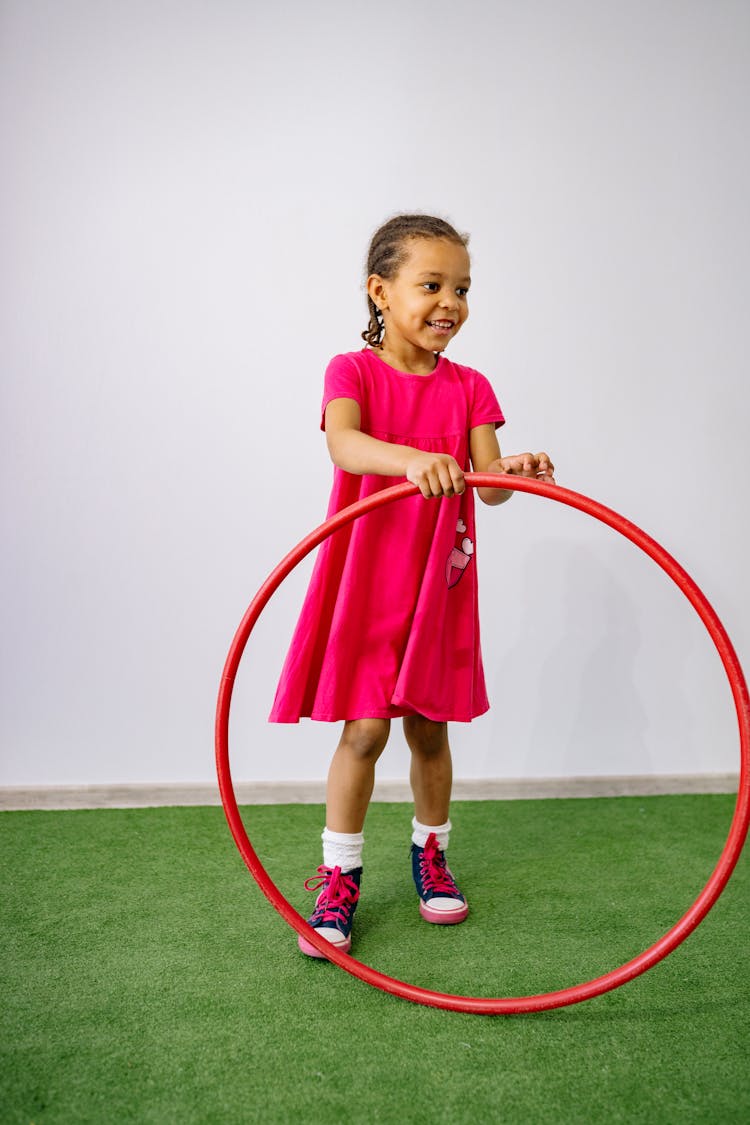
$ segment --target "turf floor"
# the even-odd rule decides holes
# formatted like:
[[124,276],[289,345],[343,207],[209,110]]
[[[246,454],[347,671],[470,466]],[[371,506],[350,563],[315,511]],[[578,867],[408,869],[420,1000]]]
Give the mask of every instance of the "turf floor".
[[[296,936],[259,892],[233,845],[220,808],[1,813],[2,905],[0,1123],[10,1123],[369,1122],[653,1123],[750,1121],[750,873],[745,853],[717,906],[682,946],[649,972],[613,992],[572,1007],[526,1016],[475,1016],[419,1006],[375,990],[326,962],[313,962],[296,952]],[[548,991],[588,980],[628,960],[655,941],[698,896],[722,849],[733,811],[733,797],[714,796],[454,803],[451,864],[471,904],[470,918],[459,927],[431,927],[419,918],[408,865],[409,807],[377,803],[369,810],[362,899],[356,918],[354,956],[380,970],[423,987],[468,995],[509,996]],[[306,915],[313,899],[301,886],[317,863],[322,811],[318,806],[268,806],[243,809],[249,836],[279,889]]]

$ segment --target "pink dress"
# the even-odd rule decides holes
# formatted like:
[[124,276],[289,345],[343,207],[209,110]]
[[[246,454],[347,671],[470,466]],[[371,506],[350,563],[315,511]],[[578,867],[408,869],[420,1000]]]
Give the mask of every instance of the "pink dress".
[[[459,497],[427,500],[420,495],[393,503],[354,521],[321,543],[308,590],[279,682],[269,721],[296,722],[303,716],[325,721],[379,717],[390,718],[416,713],[437,721],[468,721],[488,710],[479,634],[473,488]],[[370,349],[336,356],[327,367],[322,411],[333,398],[352,398],[360,405],[362,431],[386,441],[451,455],[468,471],[470,429],[486,423],[502,425],[504,418],[489,381],[477,371],[440,357],[433,373],[425,376],[402,373],[390,367]],[[350,474],[336,467],[328,515],[404,478]]]

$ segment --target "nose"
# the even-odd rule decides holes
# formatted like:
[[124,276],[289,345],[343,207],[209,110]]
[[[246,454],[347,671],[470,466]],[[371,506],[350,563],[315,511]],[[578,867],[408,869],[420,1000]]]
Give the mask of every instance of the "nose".
[[458,311],[458,299],[456,293],[451,289],[444,289],[441,294],[440,304],[444,309],[452,311]]

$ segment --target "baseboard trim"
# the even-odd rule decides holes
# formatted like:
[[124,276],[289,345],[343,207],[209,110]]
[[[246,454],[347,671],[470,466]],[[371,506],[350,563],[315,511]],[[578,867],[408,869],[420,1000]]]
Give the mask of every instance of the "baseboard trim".
[[[735,772],[685,775],[577,777],[534,779],[455,779],[452,797],[456,800],[501,800],[732,793],[738,790],[738,776]],[[0,787],[0,811],[129,808],[176,806],[215,806],[221,803],[217,786],[212,784],[123,784],[119,785]],[[325,783],[321,781],[235,782],[235,793],[239,804],[317,804],[325,801]],[[384,802],[410,801],[411,793],[407,781],[383,779],[376,783],[373,800]]]

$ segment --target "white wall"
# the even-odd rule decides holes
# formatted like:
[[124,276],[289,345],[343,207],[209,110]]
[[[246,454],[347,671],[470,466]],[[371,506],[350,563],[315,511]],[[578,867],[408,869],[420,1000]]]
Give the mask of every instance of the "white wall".
[[[503,448],[548,447],[565,484],[605,502],[654,534],[702,585],[748,663],[747,520],[748,348],[750,6],[729,0],[465,2],[189,2],[6,0],[0,11],[2,251],[1,307],[3,552],[2,785],[211,780],[213,711],[222,663],[245,608],[268,571],[324,514],[331,472],[317,426],[323,367],[330,354],[358,347],[365,316],[360,274],[371,230],[397,209],[436,210],[473,234],[472,317],[450,354],[487,372],[508,415]],[[732,703],[718,658],[691,607],[653,564],[605,526],[548,501],[519,495],[506,508],[481,512],[480,556],[486,664],[494,710],[454,735],[458,776],[518,777],[726,771],[738,764]],[[250,642],[237,688],[231,751],[237,779],[320,778],[325,772],[335,731],[320,725],[270,729],[264,719],[305,583],[300,572],[279,591]],[[406,760],[400,733],[382,763],[382,777],[403,776]]]

